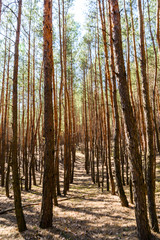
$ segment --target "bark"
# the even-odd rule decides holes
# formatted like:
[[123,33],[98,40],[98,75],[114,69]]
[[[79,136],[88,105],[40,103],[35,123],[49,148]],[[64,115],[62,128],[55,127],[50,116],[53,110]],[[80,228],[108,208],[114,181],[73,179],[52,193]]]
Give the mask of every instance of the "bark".
[[72,163],[71,178],[71,183],[73,183],[74,173],[74,167],[76,159],[76,144],[75,146],[76,142],[76,129],[75,114],[74,96],[73,83],[73,74],[72,59],[72,52],[71,54],[71,100],[72,116],[72,122],[73,126],[72,135],[72,150],[71,148],[72,154]]
[[[8,99],[7,110],[8,108],[7,113],[6,129],[7,140],[6,138],[6,143],[7,141],[6,150],[7,162],[8,166],[7,164],[6,177],[6,196],[9,197],[9,184],[10,180],[9,182],[11,163],[12,155],[12,151],[11,144],[9,142],[9,124],[10,114],[9,116],[10,110],[10,97],[11,91],[11,87],[9,84],[9,92]],[[9,72],[8,73],[9,75]]]
[[133,110],[131,105],[128,86],[126,78],[126,74],[123,55],[122,42],[121,32],[120,17],[118,2],[117,0],[111,0],[111,15],[113,27],[113,39],[115,51],[116,59],[117,70],[117,74],[119,82],[119,90],[121,99],[121,103],[129,137],[129,145],[132,174],[133,178],[134,190],[134,197],[136,206],[135,207],[135,212],[137,225],[138,235],[139,239],[144,240],[151,239],[151,233],[148,221],[147,214],[146,199],[145,194],[144,181],[142,169],[142,161],[141,156],[139,151],[138,140],[138,131],[133,113]]
[[34,35],[33,44],[33,69],[32,86],[32,105],[31,114],[32,118],[31,125],[31,151],[30,149],[31,155],[31,159],[29,169],[29,190],[31,190],[32,184],[32,175],[33,177],[33,184],[36,185],[35,168],[35,151],[36,143],[35,126],[35,37]]
[[149,85],[147,77],[146,59],[144,33],[144,23],[142,9],[141,4],[141,0],[137,0],[138,2],[139,23],[140,41],[141,61],[141,71],[143,86],[143,90],[145,102],[145,107],[147,123],[148,146],[149,155],[147,161],[147,185],[148,201],[149,215],[151,223],[152,229],[157,232],[159,232],[158,222],[157,217],[156,211],[155,196],[155,165],[156,159],[155,154],[154,139],[153,120],[151,103],[150,102]]
[[[54,65],[54,61],[53,63],[53,88],[54,104],[54,137],[55,135],[54,140],[55,138],[54,144],[56,150],[57,148],[57,142],[58,126],[58,121],[57,104],[56,88],[55,81]],[[53,191],[54,197],[54,205],[57,206],[58,206],[57,195],[57,191],[56,184],[59,177],[59,166],[56,166],[56,164],[59,164],[59,162],[55,162],[55,165],[54,172],[55,170],[54,181]],[[58,170],[58,174],[57,172]]]
[[87,106],[87,100],[86,85],[86,73],[84,68],[83,73],[84,88],[83,92],[84,90],[84,111],[85,131],[85,169],[87,174],[89,174],[89,148],[88,144],[89,140],[88,131],[88,121]]
[[23,176],[25,173],[25,124],[24,117],[25,113],[24,106],[24,61],[23,64],[23,73],[22,77],[23,83],[22,98],[22,124],[21,122],[22,126],[22,151],[23,157],[22,155],[23,160],[21,161],[23,161],[22,165],[23,171]]
[[[7,113],[6,129],[6,132],[7,137],[6,142],[7,142],[6,149],[7,162],[8,166],[7,164],[6,177],[6,196],[9,197],[9,184],[10,170],[11,166],[12,152],[11,144],[9,142],[9,130],[8,132],[9,127],[9,123],[10,115],[9,116],[10,110],[10,99],[11,87],[9,84],[9,92],[8,99],[7,110],[8,108]],[[9,75],[9,72],[8,73]]]
[[[2,150],[1,159],[2,163],[5,163],[6,151],[6,141],[7,125],[8,109],[8,103],[9,87],[9,79],[10,75],[9,77],[10,63],[10,41],[9,43],[9,48],[8,59],[7,74],[6,90],[5,108],[4,116],[4,120],[2,130]],[[4,177],[4,175],[1,176]],[[4,183],[4,180],[3,181]]]
[[12,163],[13,181],[14,201],[15,206],[15,210],[17,221],[19,231],[21,232],[26,230],[26,225],[23,213],[21,201],[21,197],[20,186],[18,170],[17,151],[17,88],[18,68],[18,56],[19,48],[18,50],[19,44],[20,30],[21,20],[21,16],[22,0],[19,0],[19,6],[17,22],[17,29],[16,34],[15,49],[14,62],[13,81],[13,136],[12,147],[13,145],[12,152]]
[[6,68],[7,50],[7,29],[8,27],[6,25],[6,34],[5,43],[4,60],[3,71],[2,86],[0,102],[0,111],[1,117],[0,134],[0,152],[1,160],[0,158],[1,174],[1,186],[4,187],[5,175],[5,143],[5,136],[4,121],[4,94],[5,80]]
[[28,86],[27,91],[28,96],[27,97],[27,120],[26,133],[25,137],[24,154],[25,171],[25,190],[27,191],[29,190],[28,173],[28,162],[29,164],[28,153],[29,138],[30,122],[30,115],[29,117],[30,113],[30,47],[31,43],[30,45],[31,31],[31,11],[30,13],[29,23],[29,27],[28,44],[28,71],[27,82]]
[[111,100],[112,110],[113,119],[114,119],[114,115],[113,98],[113,94],[111,81],[109,67],[108,55],[107,42],[107,38],[106,33],[107,33],[106,29],[106,25],[105,12],[104,0],[102,0],[102,5],[100,0],[98,0],[99,6],[100,15],[102,28],[102,32],[104,48],[105,58],[105,62],[106,70],[105,68],[107,79],[108,83],[109,81],[110,96]]
[[54,142],[53,119],[53,114],[52,91],[52,87],[53,67],[53,63],[52,40],[52,0],[44,0],[43,33],[43,37],[44,47],[43,51],[44,67],[44,133],[45,141],[44,164],[44,170],[43,185],[42,202],[41,213],[40,228],[47,228],[52,226],[53,208],[53,195],[54,163]]
[[124,206],[128,207],[128,202],[124,191],[121,177],[120,164],[120,151],[119,147],[120,143],[120,130],[119,115],[117,99],[116,79],[115,72],[115,64],[113,46],[113,34],[111,22],[111,4],[110,0],[109,1],[109,11],[110,29],[110,43],[111,59],[111,63],[112,69],[111,67],[112,73],[113,92],[114,107],[115,115],[115,127],[114,146],[114,161],[115,167],[116,179],[118,190],[118,191],[122,206]]
[[[106,154],[109,150],[110,152],[110,144],[108,147],[107,140],[107,126],[111,126],[110,125],[108,121],[107,122],[109,125],[106,126],[106,111],[104,97],[103,87],[102,78],[102,74],[101,65],[100,58],[99,43],[99,36],[98,37],[98,54],[99,68],[100,78],[101,94],[101,99],[103,111],[104,129],[104,145],[106,149]],[[111,191],[114,196],[115,193],[115,186],[113,177],[110,171],[111,181]],[[108,162],[105,163],[108,164]],[[99,35],[99,31],[98,34]],[[108,108],[107,109],[108,111]]]
[[108,83],[109,81],[110,94],[112,106],[113,116],[113,123],[114,121],[114,114],[113,97],[113,93],[111,79],[109,70],[108,53],[107,45],[106,32],[106,26],[105,13],[104,4],[104,0],[102,0],[102,6],[100,0],[98,0],[99,4],[99,9],[101,20],[102,29],[103,41],[105,57],[105,90],[106,98],[107,116],[107,124],[108,132],[107,137],[108,135],[108,162],[109,174],[112,190],[113,194],[115,190],[112,170],[111,165],[111,137],[110,120],[110,114],[109,105],[108,88]]
[[157,77],[158,73],[157,68],[158,70],[157,52],[155,43],[154,38],[152,31],[151,22],[150,14],[149,1],[147,0],[148,10],[148,18],[150,34],[152,42],[152,44],[154,52],[155,67],[154,80],[153,98],[153,111],[154,117],[153,115],[154,121],[155,131],[157,143],[157,146],[159,154],[160,154],[160,146],[159,133],[157,124],[156,107],[156,100],[157,84]]
[[136,78],[137,82],[138,94],[140,109],[141,117],[142,121],[142,125],[144,140],[144,151],[145,167],[145,180],[146,178],[146,161],[147,145],[146,128],[144,112],[143,103],[142,89],[141,88],[140,77],[138,64],[137,53],[136,43],[135,36],[135,31],[133,18],[132,1],[130,0],[130,5],[131,19],[132,31],[132,35],[134,51],[134,59],[136,67]]
[[[100,162],[100,153],[99,155],[100,149],[99,150],[100,144],[100,137],[99,120],[99,116],[98,112],[99,100],[98,91],[97,74],[97,66],[96,61],[97,63],[97,57],[95,57],[95,86],[95,115],[96,118],[95,123],[95,138],[96,160],[96,166],[97,170],[96,177],[96,184],[97,182],[99,189],[100,187],[100,172],[99,168]],[[97,55],[96,50],[96,40],[95,43],[95,56]],[[86,113],[87,115],[87,112]]]
[[60,4],[60,0],[58,0],[59,14],[59,35],[60,41],[59,39],[60,43],[60,57],[61,73],[61,79],[59,95],[59,123],[57,137],[57,141],[56,158],[55,166],[56,170],[56,181],[57,191],[57,195],[61,195],[59,180],[59,149],[60,143],[61,127],[61,111],[62,99],[63,83],[63,65],[62,50],[61,27],[61,21],[60,17],[61,13]]
[[72,136],[72,128],[71,113],[71,103],[70,96],[68,91],[67,89],[67,93],[68,107],[68,123],[69,121],[68,126],[68,189],[69,191],[69,186],[71,182],[71,152],[72,138],[71,140]]
[[93,75],[92,58],[91,45],[89,46],[90,58],[90,80],[88,88],[91,90],[89,91],[88,92],[88,99],[89,117],[89,127],[90,131],[89,135],[90,143],[90,155],[91,173],[91,177],[94,184],[95,184],[95,168],[94,145],[95,140],[94,139],[94,129],[95,131],[94,123],[95,125],[94,118],[94,105],[93,88]]
[[133,96],[132,84],[131,77],[130,61],[130,35],[129,26],[127,13],[125,4],[125,0],[124,0],[124,4],[125,16],[126,27],[127,35],[127,76],[129,88],[130,91],[131,101],[134,113],[136,114],[135,111],[135,106]]
[[6,193],[6,197],[10,198],[9,197],[9,190],[10,176],[10,172],[11,162],[12,148],[10,145],[10,149],[8,159],[6,175],[6,187],[5,185]]
[[66,31],[67,29],[65,11],[65,6],[64,0],[62,1],[63,9],[63,31],[63,53],[64,79],[64,195],[66,195],[68,190],[69,190],[70,172],[70,145],[69,147],[70,141],[70,133],[69,124],[70,126],[69,119],[69,110],[68,103],[69,105],[68,96],[67,71],[67,40]]

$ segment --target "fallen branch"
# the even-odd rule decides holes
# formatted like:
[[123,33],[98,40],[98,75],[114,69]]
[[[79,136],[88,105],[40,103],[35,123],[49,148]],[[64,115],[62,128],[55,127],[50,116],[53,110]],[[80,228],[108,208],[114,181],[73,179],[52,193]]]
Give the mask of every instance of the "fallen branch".
[[59,202],[65,201],[78,198],[79,199],[84,199],[86,195],[82,195],[84,196],[78,197],[79,196],[64,198],[66,199],[58,199],[58,203]]
[[[61,202],[73,199],[79,198],[80,200],[80,198],[83,199],[85,198],[85,195],[84,195],[80,197],[78,197],[78,196],[66,198],[64,199],[59,199],[58,202]],[[14,206],[13,208],[9,208],[5,210],[1,211],[0,210],[0,215],[10,212],[15,210]],[[42,203],[40,202],[38,203],[33,203],[25,205],[22,206],[22,208],[30,207],[31,206],[39,205]]]
[[[8,212],[10,212],[16,209],[14,208],[8,208],[8,209],[1,211],[0,210],[0,215],[4,214]],[[27,207],[41,204],[42,203],[31,203],[33,204],[28,204],[21,207],[23,208]]]

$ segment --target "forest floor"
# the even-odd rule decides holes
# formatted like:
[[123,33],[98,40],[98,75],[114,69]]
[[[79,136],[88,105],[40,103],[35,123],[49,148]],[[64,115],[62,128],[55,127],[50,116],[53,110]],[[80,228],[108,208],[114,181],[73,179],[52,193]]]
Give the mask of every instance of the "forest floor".
[[[117,195],[114,196],[104,190],[103,194],[101,188],[99,190],[96,185],[92,184],[90,176],[87,176],[84,169],[84,155],[78,151],[76,162],[74,184],[71,184],[70,190],[66,197],[58,197],[59,206],[53,209],[54,218],[53,219],[53,227],[46,230],[40,229],[39,227],[41,204],[41,198],[42,186],[33,186],[33,190],[29,192],[22,191],[22,200],[24,208],[24,212],[28,230],[21,234],[17,230],[16,220],[14,211],[9,211],[3,214],[0,214],[0,239],[6,240],[9,239],[13,240],[15,239],[19,240],[24,239],[36,240],[41,239],[45,240],[50,239],[61,240],[65,239],[76,240],[87,240],[94,239],[99,240],[104,239],[108,240],[112,239],[116,240],[121,239],[126,240],[128,239],[133,240],[137,240],[136,223],[135,221],[134,206],[130,204],[129,208],[122,207]],[[6,209],[12,208],[14,207],[13,194],[11,193],[12,197],[9,199],[5,197],[5,190],[0,187],[0,212]],[[157,188],[156,193],[157,211],[159,222],[160,220],[160,163],[158,163],[157,172]],[[128,187],[125,187],[126,192],[129,200],[128,191]],[[157,239],[160,239],[160,235],[157,235]],[[35,205],[28,205],[33,204]]]

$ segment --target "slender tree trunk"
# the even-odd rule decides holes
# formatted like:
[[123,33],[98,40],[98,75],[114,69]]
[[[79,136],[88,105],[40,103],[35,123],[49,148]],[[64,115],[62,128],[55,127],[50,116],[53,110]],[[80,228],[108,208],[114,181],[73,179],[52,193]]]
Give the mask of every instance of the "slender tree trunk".
[[25,113],[24,98],[24,61],[23,63],[23,73],[22,77],[23,83],[22,98],[22,153],[23,157],[22,155],[23,160],[21,161],[23,161],[22,164],[23,171],[23,175],[25,175],[25,118],[24,120]]
[[[56,151],[57,149],[57,139],[58,135],[57,137],[58,131],[58,121],[57,104],[56,88],[55,79],[54,64],[54,60],[53,62],[53,88],[54,104],[54,133],[55,135],[54,140],[55,138],[54,144]],[[60,165],[58,164],[60,163],[55,161],[55,165],[54,170],[55,171],[54,178],[53,187],[54,203],[55,206],[58,206],[57,195],[57,179],[59,182],[59,166],[56,165],[56,164]]]
[[72,138],[71,140],[72,134],[72,129],[71,114],[71,106],[70,108],[71,103],[69,93],[67,89],[67,93],[68,107],[68,189],[69,191],[69,186],[71,182],[71,152]]
[[146,128],[144,112],[143,105],[143,100],[141,87],[140,78],[138,63],[137,54],[136,42],[135,35],[135,31],[133,18],[132,1],[130,0],[130,5],[131,19],[132,31],[132,35],[134,51],[134,59],[136,67],[136,75],[137,83],[138,93],[140,109],[141,117],[142,121],[142,125],[144,140],[144,153],[145,167],[144,172],[145,170],[145,180],[146,178],[146,161],[147,147],[147,143]]
[[[108,144],[110,145],[110,143],[107,144],[107,128],[108,124],[106,127],[106,122],[110,125],[108,121],[106,121],[106,112],[105,108],[104,95],[103,89],[102,76],[101,64],[100,59],[99,42],[99,36],[98,37],[98,54],[99,66],[100,78],[101,94],[101,98],[103,109],[104,126],[104,144],[106,148],[106,154],[109,150],[110,152],[110,146],[108,146]],[[110,171],[111,180],[110,178],[111,182],[111,191],[114,196],[115,193],[115,186],[112,174],[111,173]],[[109,111],[108,107],[107,106],[107,111]],[[108,139],[109,141],[111,140],[109,139]],[[108,162],[105,163],[108,164]],[[99,31],[98,34],[99,35]]]
[[[9,133],[8,129],[10,116],[9,117],[10,109],[10,94],[11,90],[10,89],[10,84],[9,86],[9,93],[8,97],[7,110],[7,115],[6,128],[7,142],[6,140],[7,144],[6,151],[7,158],[7,162],[8,166],[7,164],[6,177],[6,196],[9,197],[9,191],[10,175],[11,162],[12,156],[12,150],[11,145],[13,145],[9,143]],[[8,80],[9,78],[9,66],[8,68]],[[8,60],[9,62],[9,59]]]
[[62,50],[61,27],[61,21],[60,17],[61,13],[60,4],[60,0],[58,0],[59,16],[59,35],[60,41],[59,39],[60,43],[60,57],[61,73],[61,79],[59,95],[59,124],[57,136],[57,142],[56,157],[56,161],[55,165],[56,171],[56,181],[57,191],[57,195],[61,195],[59,179],[59,149],[60,143],[61,127],[61,115],[62,115],[61,111],[62,99],[63,83],[63,63]]
[[67,77],[67,39],[66,32],[67,28],[66,23],[65,8],[64,4],[65,6],[64,0],[62,1],[63,9],[63,55],[64,73],[64,195],[66,195],[68,190],[69,190],[70,169],[70,148],[69,144],[70,140],[69,128],[69,121],[68,117],[69,115],[68,98],[67,93],[68,95]]
[[24,154],[25,171],[25,189],[27,192],[29,188],[28,175],[28,165],[29,161],[28,156],[29,140],[30,121],[30,116],[29,118],[30,112],[30,46],[31,30],[31,14],[30,12],[29,27],[28,44],[28,77],[27,75],[28,88],[27,105],[27,123],[25,139]]
[[32,114],[31,131],[31,158],[29,170],[29,189],[31,189],[32,183],[32,175],[33,177],[33,184],[36,185],[35,168],[35,152],[36,142],[35,125],[35,37],[34,35],[33,44],[33,69],[32,86]]
[[127,13],[125,4],[125,0],[124,0],[124,4],[125,16],[126,27],[127,35],[127,76],[128,82],[130,93],[132,106],[134,111],[134,114],[136,114],[135,111],[135,106],[133,96],[132,84],[131,77],[130,62],[130,35],[129,26]]
[[76,133],[76,129],[75,114],[74,100],[74,96],[73,81],[73,74],[72,70],[73,72],[72,61],[72,52],[71,55],[71,99],[72,115],[72,123],[73,127],[72,134],[72,150],[71,148],[72,154],[72,163],[71,178],[71,183],[73,183],[74,173],[74,167],[76,159],[76,148],[75,143],[76,145],[75,141],[76,137],[75,139]]
[[0,133],[0,153],[1,159],[0,157],[1,174],[1,186],[4,187],[5,181],[5,151],[4,147],[5,143],[4,138],[5,131],[4,126],[4,103],[5,83],[6,68],[7,52],[7,32],[8,26],[6,26],[6,35],[5,42],[4,59],[3,71],[2,86],[0,102],[0,112],[1,116]]
[[86,85],[86,74],[85,69],[83,69],[83,73],[84,89],[84,118],[85,124],[84,122],[85,126],[85,169],[87,174],[89,174],[89,148],[88,143],[89,139],[88,132],[88,121],[87,106],[87,100]]
[[106,26],[105,13],[104,4],[104,0],[102,0],[102,6],[100,0],[98,0],[99,4],[99,10],[101,19],[102,31],[103,41],[105,57],[105,91],[106,99],[107,117],[107,121],[108,135],[107,133],[108,139],[108,160],[109,174],[112,190],[113,194],[115,190],[112,170],[111,163],[111,137],[110,120],[110,113],[109,104],[108,87],[108,83],[109,81],[110,94],[112,107],[113,123],[114,121],[114,116],[113,97],[113,93],[111,79],[109,70],[108,55],[107,43],[106,34]]
[[106,29],[106,25],[105,12],[104,0],[102,0],[102,2],[101,4],[101,0],[98,0],[99,6],[100,15],[102,28],[103,43],[104,47],[105,60],[105,64],[106,68],[105,71],[107,72],[105,72],[107,79],[108,83],[109,81],[110,96],[111,100],[112,110],[113,120],[114,118],[114,113],[113,100],[113,96],[112,85],[110,75],[109,68],[108,55],[107,42],[107,38],[106,33],[107,33]]
[[12,152],[12,148],[10,145],[10,149],[8,159],[6,175],[6,187],[5,185],[6,189],[6,197],[10,198],[9,197],[9,190],[10,176],[10,172],[11,162]]
[[94,132],[95,128],[94,121],[94,105],[93,88],[93,75],[92,58],[91,45],[89,45],[90,59],[90,83],[88,87],[91,90],[89,91],[88,92],[88,99],[89,117],[89,126],[90,132],[89,136],[90,142],[90,155],[91,173],[91,177],[94,184],[95,184],[95,168],[94,151]]
[[156,107],[156,97],[157,85],[158,65],[157,56],[157,52],[155,43],[154,38],[152,31],[151,22],[150,14],[149,1],[147,0],[148,10],[148,18],[150,33],[151,38],[154,52],[155,68],[154,81],[153,98],[153,114],[155,130],[157,146],[157,148],[160,155],[160,146],[159,133],[157,124]]
[[115,66],[114,56],[113,45],[113,36],[111,20],[111,4],[110,0],[109,1],[109,11],[110,29],[110,45],[111,57],[111,61],[112,69],[111,67],[112,73],[113,91],[114,108],[115,114],[115,127],[114,146],[114,161],[115,167],[116,179],[118,190],[118,191],[122,206],[124,206],[128,207],[128,202],[124,191],[121,177],[120,164],[120,153],[119,155],[120,149],[119,150],[120,143],[120,139],[119,141],[120,135],[120,130],[119,115],[117,99],[117,90],[116,85]]
[[18,170],[17,151],[17,88],[18,68],[18,55],[19,49],[18,51],[19,44],[20,30],[21,18],[21,14],[22,0],[19,0],[19,8],[17,22],[17,26],[16,37],[15,48],[14,63],[13,82],[13,129],[12,156],[12,163],[13,181],[14,201],[15,205],[15,209],[18,227],[19,231],[21,232],[26,230],[26,225],[23,213],[21,202],[21,197],[20,186]]
[[96,166],[97,170],[96,177],[96,181],[98,185],[99,189],[100,187],[100,172],[99,168],[100,162],[100,148],[99,150],[100,146],[100,139],[99,122],[98,108],[99,102],[98,89],[97,76],[97,66],[96,61],[97,63],[97,59],[96,54],[97,56],[96,49],[96,40],[95,43],[95,65],[94,63],[95,67],[95,95],[94,93],[95,97],[95,116],[96,118],[95,123],[96,121],[95,128],[95,141],[96,149],[95,147],[96,151]]

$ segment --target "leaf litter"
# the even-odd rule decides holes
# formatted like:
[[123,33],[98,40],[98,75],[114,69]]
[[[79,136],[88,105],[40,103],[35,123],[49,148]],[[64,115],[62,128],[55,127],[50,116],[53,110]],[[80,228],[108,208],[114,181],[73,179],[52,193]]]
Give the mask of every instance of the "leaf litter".
[[[62,240],[66,239],[71,240],[109,240],[113,239],[116,240],[120,239],[127,240],[138,240],[137,235],[134,209],[134,205],[130,204],[129,208],[122,208],[118,195],[112,195],[105,190],[103,191],[91,182],[91,177],[85,174],[84,165],[84,155],[78,151],[75,169],[74,183],[70,185],[70,190],[65,198],[63,197],[58,197],[59,207],[53,207],[53,227],[45,230],[39,227],[41,204],[41,198],[42,186],[34,186],[31,192],[22,191],[22,202],[24,206],[24,213],[28,230],[22,233],[19,233],[17,228],[15,215],[14,211],[9,211],[3,214],[0,214],[0,240],[20,240],[24,239],[29,240],[46,240],[50,239],[55,240]],[[0,187],[0,212],[10,208],[14,208],[13,193],[11,192],[12,197],[10,198],[5,197],[5,193],[4,189]],[[159,205],[160,199],[159,188],[156,193],[157,211],[159,217],[160,215],[160,210]],[[61,163],[61,176],[63,176],[63,168]],[[128,187],[125,187],[126,192],[128,195]],[[159,180],[160,173],[156,176]],[[63,179],[61,179],[61,185],[63,185]],[[157,233],[157,239],[160,239],[159,235]],[[157,172],[159,172],[159,167]]]

